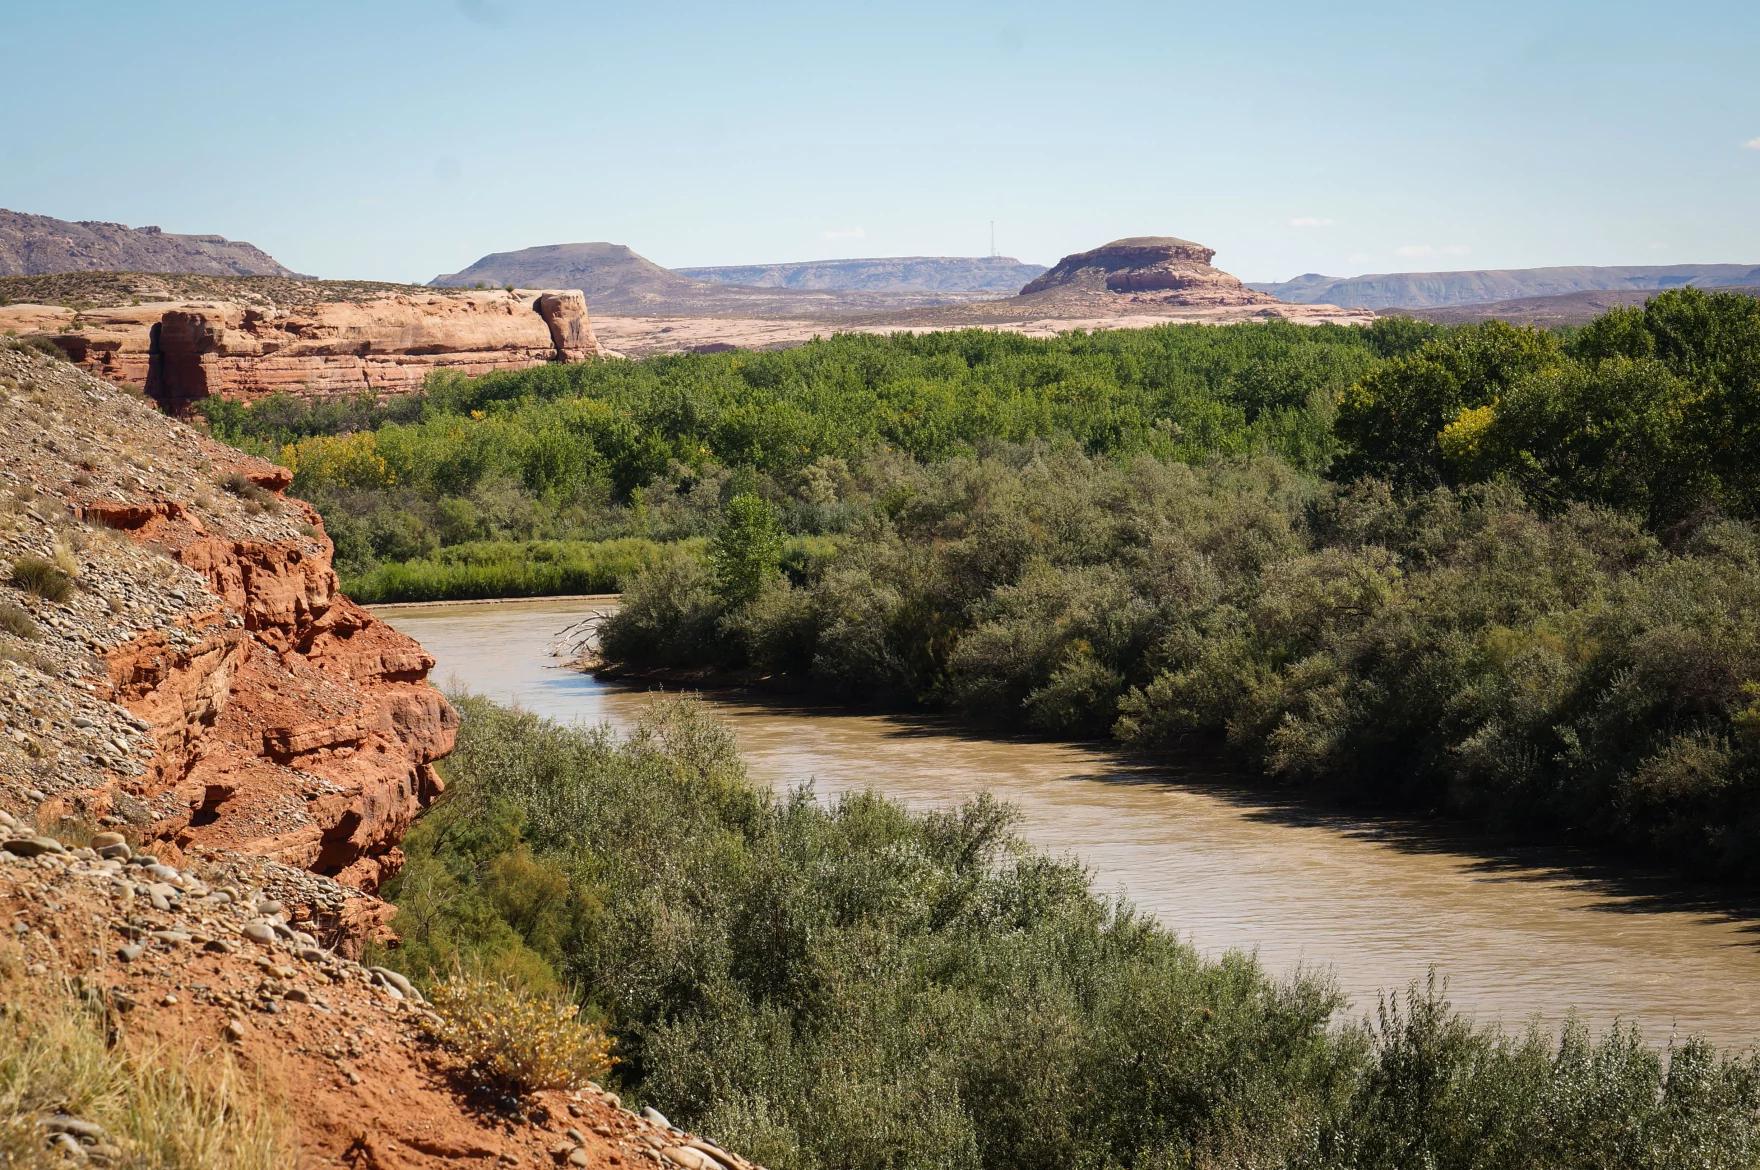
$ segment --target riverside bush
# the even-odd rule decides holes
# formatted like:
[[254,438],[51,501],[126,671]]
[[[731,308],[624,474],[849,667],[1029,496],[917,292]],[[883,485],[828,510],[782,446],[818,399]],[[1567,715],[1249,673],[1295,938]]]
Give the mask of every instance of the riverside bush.
[[[728,734],[691,701],[658,701],[627,737],[550,722],[465,696],[458,751],[444,763],[449,789],[406,841],[410,867],[388,887],[408,950],[444,965],[524,951],[535,975],[576,987],[617,1036],[625,1090],[777,1170],[1108,1166],[1305,1167],[1311,1170],[1747,1168],[1760,1153],[1760,1067],[1691,1041],[1655,1050],[1631,1031],[1504,1034],[1463,1020],[1435,984],[1390,995],[1375,1014],[1353,1022],[1324,979],[1272,979],[1247,955],[1208,959],[1124,902],[1096,897],[1079,865],[1034,854],[1010,832],[1011,812],[987,798],[938,813],[914,813],[869,792],[822,804],[804,789],[777,796],[749,781]],[[488,889],[473,880],[517,858]]]
[[1672,549],[1632,517],[1587,503],[1539,511],[1508,481],[1405,495],[1376,480],[1331,486],[1266,459],[1193,468],[1142,457],[1126,465],[1070,451],[1024,449],[899,475],[868,525],[836,555],[740,604],[727,602],[701,572],[637,576],[601,641],[613,660],[785,670],[852,699],[953,710],[975,721],[1063,736],[1108,734],[1150,753],[1220,746],[1248,768],[1290,786],[1343,792],[1379,805],[1447,812],[1506,830],[1575,836],[1739,882],[1760,878],[1760,666],[1760,536],[1749,523],[1708,522]]

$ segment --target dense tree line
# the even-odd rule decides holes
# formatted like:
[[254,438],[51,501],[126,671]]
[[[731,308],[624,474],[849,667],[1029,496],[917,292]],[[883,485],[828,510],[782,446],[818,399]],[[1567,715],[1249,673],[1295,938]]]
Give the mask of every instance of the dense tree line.
[[482,966],[542,989],[570,987],[616,1035],[620,1089],[776,1170],[1030,1170],[1072,1167],[1307,1168],[1311,1170],[1677,1170],[1739,1170],[1760,1156],[1760,1066],[1690,1041],[1652,1049],[1633,1031],[1505,1034],[1467,1022],[1434,986],[1412,988],[1353,1021],[1328,983],[1306,975],[1275,981],[1245,954],[1209,960],[1127,904],[1096,897],[1079,866],[1033,854],[1011,834],[1009,811],[987,800],[923,815],[869,793],[822,805],[804,790],[780,796],[748,780],[727,731],[687,701],[659,702],[626,740],[466,699],[458,752],[444,763],[448,793],[405,841],[409,865],[393,885],[403,969],[439,973]]
[[[727,500],[752,491],[787,507],[786,528],[797,533],[835,532],[848,524],[828,493],[849,464],[877,452],[926,463],[997,443],[1063,437],[1094,453],[1146,453],[1181,462],[1269,450],[1303,470],[1319,470],[1334,456],[1333,401],[1381,355],[1412,344],[1414,323],[1391,321],[1369,330],[1270,323],[1224,329],[1190,326],[1036,340],[980,330],[911,336],[841,336],[782,352],[667,356],[644,361],[546,366],[470,379],[439,372],[424,395],[375,403],[369,398],[304,402],[286,395],[252,406],[213,400],[204,405],[216,434],[292,466],[295,492],[321,507],[351,586],[382,564],[431,560],[450,546],[498,542],[503,560],[517,563],[529,541],[669,540],[710,535]],[[425,573],[444,597],[445,577]]]

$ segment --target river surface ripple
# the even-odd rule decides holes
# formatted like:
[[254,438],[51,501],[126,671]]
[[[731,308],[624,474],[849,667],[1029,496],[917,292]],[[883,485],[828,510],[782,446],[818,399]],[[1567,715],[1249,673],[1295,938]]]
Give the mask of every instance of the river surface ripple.
[[[1020,809],[1022,835],[1041,849],[1084,861],[1102,893],[1123,893],[1209,955],[1232,948],[1253,951],[1271,971],[1329,970],[1360,1012],[1372,1010],[1380,990],[1398,988],[1434,967],[1447,978],[1452,1000],[1477,1020],[1518,1027],[1535,1018],[1553,1027],[1572,1010],[1598,1028],[1617,1018],[1638,1024],[1653,1042],[1697,1032],[1721,1046],[1746,1049],[1760,1042],[1760,916],[1671,882],[1634,882],[1557,850],[1504,850],[1446,836],[1428,827],[1281,803],[1275,795],[1169,767],[1152,769],[1094,746],[990,739],[924,719],[815,711],[749,696],[712,695],[706,701],[733,730],[755,778],[782,788],[811,780],[821,797],[870,786],[916,807],[944,806],[988,790]],[[424,644],[437,660],[434,680],[565,721],[628,727],[650,696],[642,689],[599,681],[561,666],[548,653],[557,631],[605,605],[579,600],[381,608],[375,611]]]

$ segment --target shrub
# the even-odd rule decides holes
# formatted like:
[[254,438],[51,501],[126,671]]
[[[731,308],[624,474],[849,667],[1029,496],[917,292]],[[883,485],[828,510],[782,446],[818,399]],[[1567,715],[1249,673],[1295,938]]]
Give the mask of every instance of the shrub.
[[40,628],[29,613],[21,606],[9,599],[0,599],[0,630],[15,637],[32,642],[41,636]]
[[222,477],[219,484],[223,489],[244,501],[248,511],[258,512],[265,511],[273,512],[279,509],[279,502],[273,493],[256,483],[240,472],[231,472]]
[[11,583],[18,587],[52,602],[64,603],[73,591],[74,576],[59,568],[53,561],[34,555],[24,555],[13,562],[11,573]]
[[427,994],[438,1020],[427,1023],[434,1040],[465,1058],[470,1075],[481,1085],[521,1096],[539,1090],[577,1090],[609,1070],[612,1064],[610,1040],[601,1028],[580,1019],[578,1006],[558,996],[535,992],[495,976],[460,971],[431,985]]

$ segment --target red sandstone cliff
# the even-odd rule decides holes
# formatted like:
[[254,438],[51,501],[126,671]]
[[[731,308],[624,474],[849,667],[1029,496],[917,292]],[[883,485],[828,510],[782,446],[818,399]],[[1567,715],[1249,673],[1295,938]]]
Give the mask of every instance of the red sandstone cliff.
[[[0,594],[0,809],[45,826],[68,820],[119,828],[174,860],[189,852],[236,851],[316,872],[369,894],[402,863],[397,844],[418,811],[440,788],[432,763],[451,748],[457,716],[426,679],[433,662],[423,649],[339,594],[321,519],[303,502],[282,497],[289,473],[214,442],[122,390],[27,350],[0,349],[0,412],[7,420],[7,459],[0,467],[0,572],[34,556],[73,578],[64,595],[15,573]],[[380,915],[376,902],[357,900],[329,928],[358,934]]]
[[281,306],[229,301],[177,301],[83,309],[29,304],[0,307],[0,331],[43,335],[89,373],[142,390],[174,412],[208,396],[249,400],[279,392],[318,397],[367,392],[382,396],[417,391],[430,371],[447,367],[472,375],[552,361],[580,361],[601,355],[581,292],[570,290],[534,292],[494,291],[398,292],[366,297]]

